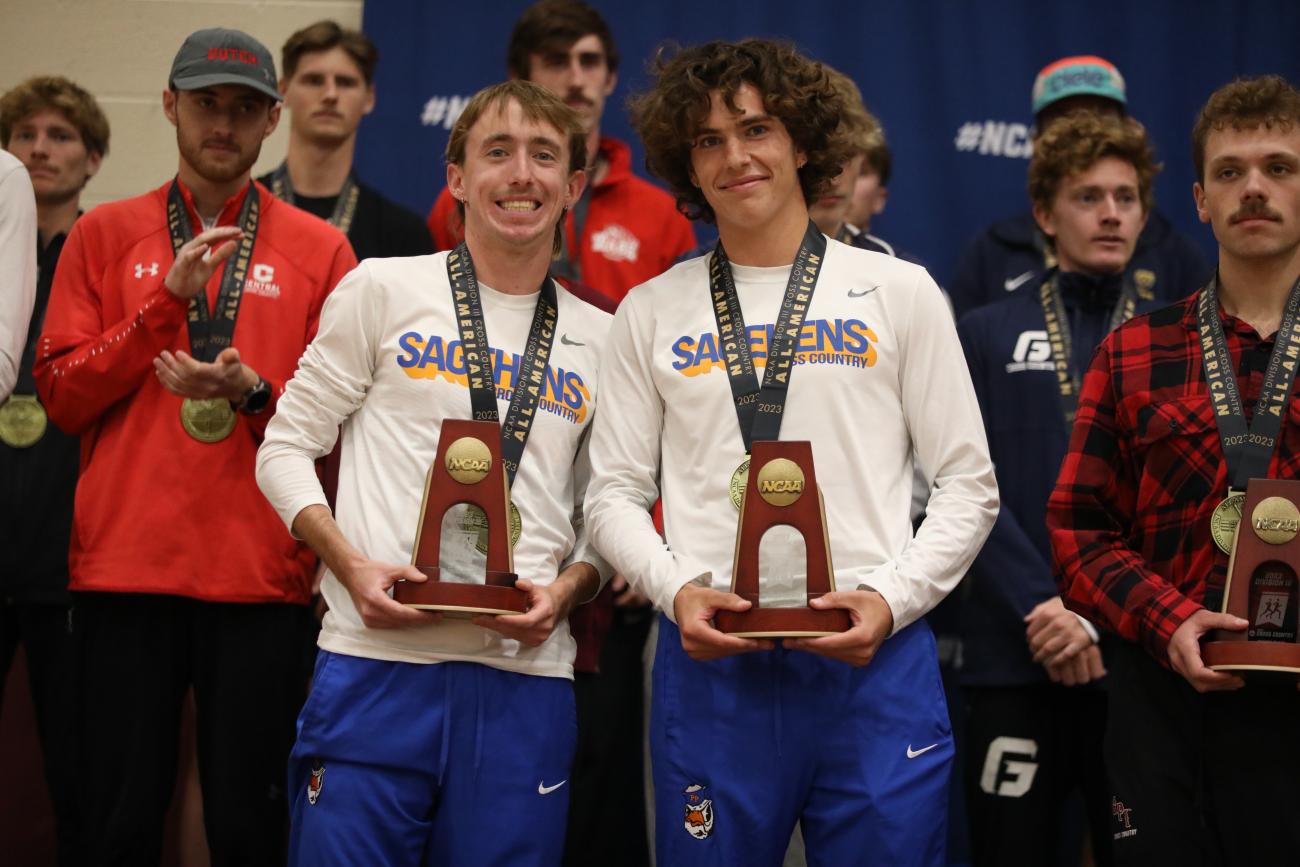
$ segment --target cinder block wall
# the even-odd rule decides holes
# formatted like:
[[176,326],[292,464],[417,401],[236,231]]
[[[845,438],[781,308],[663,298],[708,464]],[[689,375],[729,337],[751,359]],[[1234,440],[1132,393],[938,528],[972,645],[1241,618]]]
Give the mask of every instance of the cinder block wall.
[[[63,74],[95,94],[111,123],[110,153],[100,172],[88,185],[82,199],[83,208],[135,195],[161,184],[176,172],[177,158],[174,130],[163,115],[161,100],[173,56],[187,34],[202,27],[234,27],[250,33],[269,47],[279,65],[280,46],[293,31],[322,18],[332,18],[347,27],[360,27],[363,0],[0,0],[0,28],[5,34],[5,50],[0,53],[0,93],[33,74]],[[265,142],[253,174],[262,174],[282,161],[287,145],[287,122]]]

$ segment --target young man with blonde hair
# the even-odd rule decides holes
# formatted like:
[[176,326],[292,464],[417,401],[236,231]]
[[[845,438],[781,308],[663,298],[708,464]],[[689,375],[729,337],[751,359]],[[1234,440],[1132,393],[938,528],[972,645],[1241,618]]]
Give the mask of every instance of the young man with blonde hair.
[[[323,312],[320,333],[305,354],[258,454],[258,480],[288,528],[314,548],[328,569],[321,590],[328,603],[312,692],[303,711],[289,770],[292,816],[291,865],[557,864],[562,854],[574,738],[573,641],[565,619],[599,590],[601,563],[587,543],[580,509],[587,478],[585,435],[597,406],[597,367],[610,317],[568,293],[548,273],[562,215],[583,190],[583,134],[574,113],[544,88],[514,80],[478,92],[458,120],[447,145],[447,181],[465,221],[466,239],[454,251],[433,256],[367,260],[342,282]],[[526,613],[455,619],[404,606],[389,595],[397,580],[424,581],[412,563],[425,480],[447,419],[499,419],[517,434],[501,437],[510,494],[522,524],[512,560],[530,607]],[[475,526],[460,505],[445,517],[439,568],[467,580],[482,576],[483,558],[473,555]],[[330,512],[313,461],[332,450],[341,424],[344,434],[336,512]],[[484,386],[468,373],[475,364],[484,370]],[[526,387],[538,370],[541,389]]]

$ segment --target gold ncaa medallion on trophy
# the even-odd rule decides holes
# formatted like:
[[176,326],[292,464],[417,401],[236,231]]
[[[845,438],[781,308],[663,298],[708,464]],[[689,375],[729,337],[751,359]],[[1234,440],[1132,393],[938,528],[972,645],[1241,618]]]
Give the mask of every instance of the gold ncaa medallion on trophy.
[[846,609],[770,608],[761,607],[759,555],[762,536],[774,526],[790,526],[803,536],[806,554],[806,601],[835,590],[832,559],[826,528],[824,505],[813,465],[811,443],[806,441],[754,441],[749,471],[742,498],[733,566],[731,591],[752,603],[752,607],[745,612],[717,611],[714,624],[722,632],[743,637],[815,637],[846,631],[852,623]]
[[[472,614],[516,614],[527,610],[527,594],[515,587],[512,545],[508,524],[509,494],[500,452],[500,427],[493,422],[449,419],[443,421],[436,457],[428,472],[412,562],[429,580],[423,583],[400,581],[394,587],[394,600],[416,608]],[[462,503],[481,510],[485,527],[487,560],[484,585],[441,582],[439,564],[443,517],[449,509]]]
[[1245,494],[1242,516],[1230,557],[1222,611],[1247,620],[1248,626],[1244,633],[1217,629],[1212,640],[1203,644],[1203,660],[1210,669],[1241,674],[1271,672],[1300,676],[1300,646],[1297,628],[1300,604],[1300,585],[1296,582],[1300,563],[1300,481],[1252,479]]

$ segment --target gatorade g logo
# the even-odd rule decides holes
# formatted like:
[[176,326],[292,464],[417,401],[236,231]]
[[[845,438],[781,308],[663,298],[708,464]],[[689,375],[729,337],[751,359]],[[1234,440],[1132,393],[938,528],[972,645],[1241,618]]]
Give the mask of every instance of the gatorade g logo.
[[1052,352],[1047,332],[1043,330],[1028,330],[1020,334],[1013,350],[1011,362],[1006,364],[1006,373],[1012,373],[1027,371],[1053,371]]
[[1035,740],[1002,736],[994,739],[989,745],[980,780],[980,788],[986,793],[1003,797],[1020,797],[1030,790],[1038,767],[1037,762],[1020,760],[1012,757],[1032,759],[1036,757],[1038,746]]

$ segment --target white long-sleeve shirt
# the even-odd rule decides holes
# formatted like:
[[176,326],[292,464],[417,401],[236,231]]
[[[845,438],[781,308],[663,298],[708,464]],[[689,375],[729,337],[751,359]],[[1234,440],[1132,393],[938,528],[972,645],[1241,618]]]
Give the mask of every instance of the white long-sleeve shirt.
[[[997,515],[997,490],[978,407],[950,313],[940,291],[923,267],[831,241],[798,346],[779,439],[810,441],[824,504],[838,590],[865,586],[880,592],[891,608],[896,632],[926,613],[956,585],[975,556]],[[592,433],[593,478],[585,507],[593,543],[611,563],[672,617],[674,595],[689,581],[729,591],[739,513],[729,499],[729,478],[745,455],[727,375],[719,352],[705,256],[683,263],[632,291],[618,309],[601,372],[602,408]],[[791,267],[732,267],[759,376]],[[913,484],[913,453],[932,487],[923,525],[914,538],[909,511]],[[666,543],[655,531],[646,509],[662,493]]]
[[37,274],[37,222],[34,192],[27,172],[20,160],[0,149],[0,402],[8,397],[16,384],[36,294]]
[[[256,479],[288,527],[306,506],[327,503],[312,462],[333,448],[341,422],[344,430],[335,516],[343,535],[371,559],[393,563],[411,563],[427,470],[434,460],[443,418],[471,418],[470,399],[446,270],[446,253],[422,257],[366,260],[339,283],[323,308],[319,329],[282,396],[258,454]],[[515,572],[540,584],[548,584],[568,563],[586,561],[607,577],[608,568],[587,543],[581,508],[589,471],[584,437],[596,406],[598,364],[611,317],[557,287],[558,319],[546,381],[511,495],[522,516],[522,537],[514,551]],[[567,627],[560,626],[540,647],[530,648],[466,621],[446,618],[439,624],[401,629],[377,629],[364,626],[346,589],[328,572],[321,586],[329,607],[318,644],[324,649],[350,655],[405,662],[472,661],[521,673],[572,678],[575,644]],[[499,412],[505,418],[538,295],[507,295],[480,284],[485,323],[492,350]],[[483,560],[472,553],[472,536],[447,530],[456,520],[444,522],[442,567],[482,575]]]

